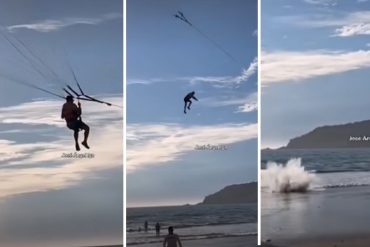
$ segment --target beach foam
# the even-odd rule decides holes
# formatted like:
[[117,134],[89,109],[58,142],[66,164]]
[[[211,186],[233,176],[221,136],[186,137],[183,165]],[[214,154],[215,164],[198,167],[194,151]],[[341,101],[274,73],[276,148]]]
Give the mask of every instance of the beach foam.
[[288,161],[285,165],[274,162],[269,161],[267,164],[267,169],[261,171],[262,189],[272,192],[288,193],[293,192],[306,192],[310,187],[315,177],[315,175],[305,170],[301,163],[301,158],[293,158]]
[[327,189],[332,188],[342,188],[355,187],[370,186],[370,172],[340,172],[336,173],[331,173],[317,174],[318,179],[315,183],[315,187]]

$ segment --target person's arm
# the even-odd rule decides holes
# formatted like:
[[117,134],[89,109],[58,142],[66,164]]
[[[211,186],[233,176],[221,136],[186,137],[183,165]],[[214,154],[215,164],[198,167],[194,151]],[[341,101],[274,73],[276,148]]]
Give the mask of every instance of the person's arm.
[[81,116],[82,112],[82,110],[80,102],[78,102],[78,107],[76,107],[76,111],[78,116]]
[[179,245],[179,247],[182,247],[182,244],[179,237],[177,235],[177,241]]
[[61,114],[61,118],[64,119],[65,117],[64,111],[64,107],[63,106]]
[[197,101],[199,100],[194,96],[191,97]]
[[167,245],[167,238],[166,236],[163,243],[163,247],[166,247]]

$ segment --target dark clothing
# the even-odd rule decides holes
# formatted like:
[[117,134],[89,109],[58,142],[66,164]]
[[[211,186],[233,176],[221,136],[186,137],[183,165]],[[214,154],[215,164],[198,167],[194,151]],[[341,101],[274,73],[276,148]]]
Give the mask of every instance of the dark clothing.
[[67,122],[67,127],[72,130],[77,131],[79,131],[81,129],[86,129],[87,127],[87,126],[83,121],[79,120],[77,120],[73,121]]
[[148,230],[148,223],[149,222],[145,221],[144,226],[145,231],[147,232]]
[[165,238],[163,243],[163,247],[182,247],[182,246],[179,236],[176,234],[168,234]]
[[190,107],[192,103],[191,99],[195,99],[197,101],[199,100],[194,96],[195,92],[194,91],[189,93],[184,97],[184,114],[186,114],[186,107],[189,111],[190,109]]
[[196,93],[192,92],[188,94],[184,97],[184,101],[187,102],[189,102],[192,98],[196,100],[198,99],[196,98],[195,98],[194,94]]
[[81,108],[76,105],[72,102],[68,102],[63,105],[62,113],[61,117],[65,119],[67,126],[70,129],[78,132],[81,129],[85,129],[85,130],[89,128],[81,119]]
[[158,223],[156,223],[155,227],[156,231],[156,235],[159,236],[160,232],[160,224]]
[[78,107],[72,102],[68,102],[63,105],[61,117],[67,122],[68,125],[68,122],[73,122],[77,120],[80,117],[81,113],[81,109]]
[[80,103],[79,102],[78,106],[73,103],[73,100],[69,100],[71,101],[68,101],[63,105],[61,117],[63,119],[65,119],[67,127],[72,130],[74,131],[74,135],[76,151],[80,151],[80,147],[78,141],[78,137],[80,129],[84,130],[84,140],[81,144],[88,149],[89,149],[89,147],[87,143],[87,141],[89,134],[89,130],[90,130],[89,126],[82,122],[81,117],[82,112]]

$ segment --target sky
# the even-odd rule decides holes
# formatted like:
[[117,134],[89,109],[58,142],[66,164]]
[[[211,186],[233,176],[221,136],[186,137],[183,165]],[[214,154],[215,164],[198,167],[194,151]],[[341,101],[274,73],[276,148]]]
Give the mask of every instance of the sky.
[[[233,0],[229,1],[215,0],[194,1],[174,0],[127,0],[127,203],[128,207],[167,205],[177,205],[200,202],[207,195],[215,192],[228,185],[257,181],[257,5],[256,1]],[[194,90],[199,101],[195,101],[187,114],[183,113],[184,95]],[[196,145],[226,145],[227,151],[195,151]],[[195,28],[174,17],[177,11],[182,11]]]
[[364,0],[349,1],[341,0],[285,0],[271,1],[263,0],[261,7],[261,37],[262,41],[261,74],[262,87],[261,106],[261,143],[263,148],[269,147],[273,148],[286,145],[290,139],[306,133],[319,126],[340,124],[369,119],[369,111],[370,99],[368,95],[370,85],[367,80],[370,75],[370,1]]
[[[83,120],[90,126],[91,134],[89,141],[91,150],[81,150],[81,154],[93,154],[95,158],[62,158],[63,154],[74,153],[73,133],[66,128],[64,120],[60,118],[61,110],[64,100],[26,86],[21,83],[30,83],[62,95],[62,85],[69,84],[75,87],[70,66],[74,70],[85,92],[105,100],[122,106],[122,69],[123,65],[122,50],[122,2],[117,0],[105,1],[100,0],[60,1],[34,0],[27,1],[13,0],[0,0],[0,54],[0,152],[0,237],[2,246],[80,246],[122,243],[123,174],[122,109],[95,103],[82,102]],[[32,63],[20,54],[4,37],[24,43],[23,52]]]

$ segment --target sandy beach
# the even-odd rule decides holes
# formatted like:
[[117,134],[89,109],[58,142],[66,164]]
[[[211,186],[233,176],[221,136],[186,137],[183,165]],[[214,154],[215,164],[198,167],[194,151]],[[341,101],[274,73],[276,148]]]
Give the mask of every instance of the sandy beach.
[[274,194],[263,193],[262,228],[262,239],[266,243],[261,246],[299,247],[323,246],[352,247],[366,247],[370,246],[370,217],[369,213],[370,205],[370,187],[366,186],[358,186],[356,187],[334,188],[318,191],[314,191],[301,194]]
[[89,247],[123,247],[123,245],[106,245],[104,246],[86,246]]
[[124,245],[106,245],[104,246],[87,246],[90,247],[121,247]]
[[[257,244],[257,236],[239,236],[241,237],[237,237],[215,238],[208,239],[194,240],[188,240],[182,241],[182,245],[185,247],[189,246],[190,247],[202,247],[206,246],[225,247],[255,247]],[[131,246],[140,247],[161,247],[163,243],[152,243],[154,244],[133,245]]]

